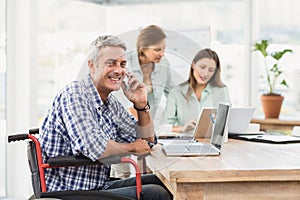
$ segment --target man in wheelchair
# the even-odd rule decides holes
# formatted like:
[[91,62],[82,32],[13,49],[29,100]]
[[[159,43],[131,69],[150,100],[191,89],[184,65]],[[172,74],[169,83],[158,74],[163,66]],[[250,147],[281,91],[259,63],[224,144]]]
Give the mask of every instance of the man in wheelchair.
[[[70,83],[57,94],[49,110],[41,128],[39,140],[41,145],[43,158],[45,161],[52,157],[70,155],[83,155],[94,161],[113,155],[144,154],[151,152],[151,146],[157,142],[152,121],[149,113],[150,108],[147,102],[147,91],[145,85],[137,80],[131,73],[126,71],[126,47],[124,43],[115,36],[108,35],[99,37],[91,44],[92,48],[87,61],[89,72],[84,79]],[[45,172],[47,191],[78,190],[105,190],[132,198],[136,198],[136,191],[135,178],[131,178],[114,181],[110,181],[109,177],[110,173],[110,167],[105,165],[89,165],[87,166],[60,168],[54,168],[46,169]],[[172,195],[158,178],[154,174],[142,175],[142,187],[144,199],[161,199],[165,200],[172,199]],[[122,88],[125,95],[133,104],[138,113],[138,121],[128,112],[111,92],[121,89]]]

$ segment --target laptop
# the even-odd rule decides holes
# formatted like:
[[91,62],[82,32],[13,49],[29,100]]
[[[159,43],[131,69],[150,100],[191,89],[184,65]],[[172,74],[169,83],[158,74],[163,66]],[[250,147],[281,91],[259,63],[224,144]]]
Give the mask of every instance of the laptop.
[[216,156],[221,154],[222,147],[224,143],[226,128],[227,128],[228,116],[230,109],[230,104],[220,103],[218,107],[214,126],[213,127],[213,132],[209,143],[200,143],[194,139],[188,140],[171,140],[167,143],[163,143],[163,149],[164,153],[168,156],[207,156],[214,155]]
[[189,139],[198,138],[210,138],[211,136],[214,118],[217,111],[217,108],[208,107],[204,107],[201,111],[195,128],[193,131],[191,131],[183,133],[171,132],[172,131],[162,130],[158,135],[158,139],[173,138]]
[[230,109],[230,113],[228,119],[228,133],[231,134],[249,134],[248,131],[247,131],[252,117],[254,113],[255,109],[256,108],[248,107],[244,107],[242,108],[232,108]]
[[217,108],[208,108],[204,107],[201,111],[201,113],[196,126],[194,134],[194,138],[210,138],[212,134],[212,129],[215,118],[217,112]]

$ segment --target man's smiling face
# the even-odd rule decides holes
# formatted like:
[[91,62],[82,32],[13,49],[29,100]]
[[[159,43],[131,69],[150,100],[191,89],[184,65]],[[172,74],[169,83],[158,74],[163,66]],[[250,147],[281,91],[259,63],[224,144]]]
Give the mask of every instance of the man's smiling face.
[[102,99],[105,100],[111,91],[115,91],[120,89],[123,80],[126,73],[126,58],[124,49],[117,47],[109,47],[109,46],[101,49],[98,57],[95,62],[89,61],[90,74],[93,81]]

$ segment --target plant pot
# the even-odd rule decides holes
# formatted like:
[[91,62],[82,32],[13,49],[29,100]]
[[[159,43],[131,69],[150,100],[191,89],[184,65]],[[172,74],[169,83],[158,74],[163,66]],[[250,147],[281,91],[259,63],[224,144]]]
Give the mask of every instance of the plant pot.
[[278,118],[281,110],[283,99],[284,101],[284,97],[280,95],[262,95],[261,98],[262,105],[265,117],[266,118]]

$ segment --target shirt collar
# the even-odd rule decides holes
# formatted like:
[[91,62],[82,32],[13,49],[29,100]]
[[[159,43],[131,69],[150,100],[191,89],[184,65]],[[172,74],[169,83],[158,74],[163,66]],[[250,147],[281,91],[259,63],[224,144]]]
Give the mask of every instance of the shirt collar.
[[92,102],[93,102],[93,104],[97,109],[101,107],[102,106],[107,105],[105,106],[112,104],[110,103],[111,99],[111,95],[110,93],[105,103],[102,100],[92,80],[89,74],[86,79],[83,80],[85,86],[88,92]]
[[212,89],[212,87],[210,83],[209,82],[204,90],[205,91],[209,93],[211,93]]
[[[190,86],[188,82],[185,82],[188,84],[184,84],[182,87],[182,90],[183,94],[187,94],[187,92]],[[209,83],[208,83],[206,87],[202,92],[204,92],[211,93],[212,87]]]
[[[135,51],[135,53],[130,54],[130,59],[132,63],[131,62],[132,66],[131,67],[133,72],[136,73],[141,73],[141,70],[138,57],[138,55]],[[154,65],[153,72],[155,72],[156,74],[157,69],[156,71],[155,62]]]

